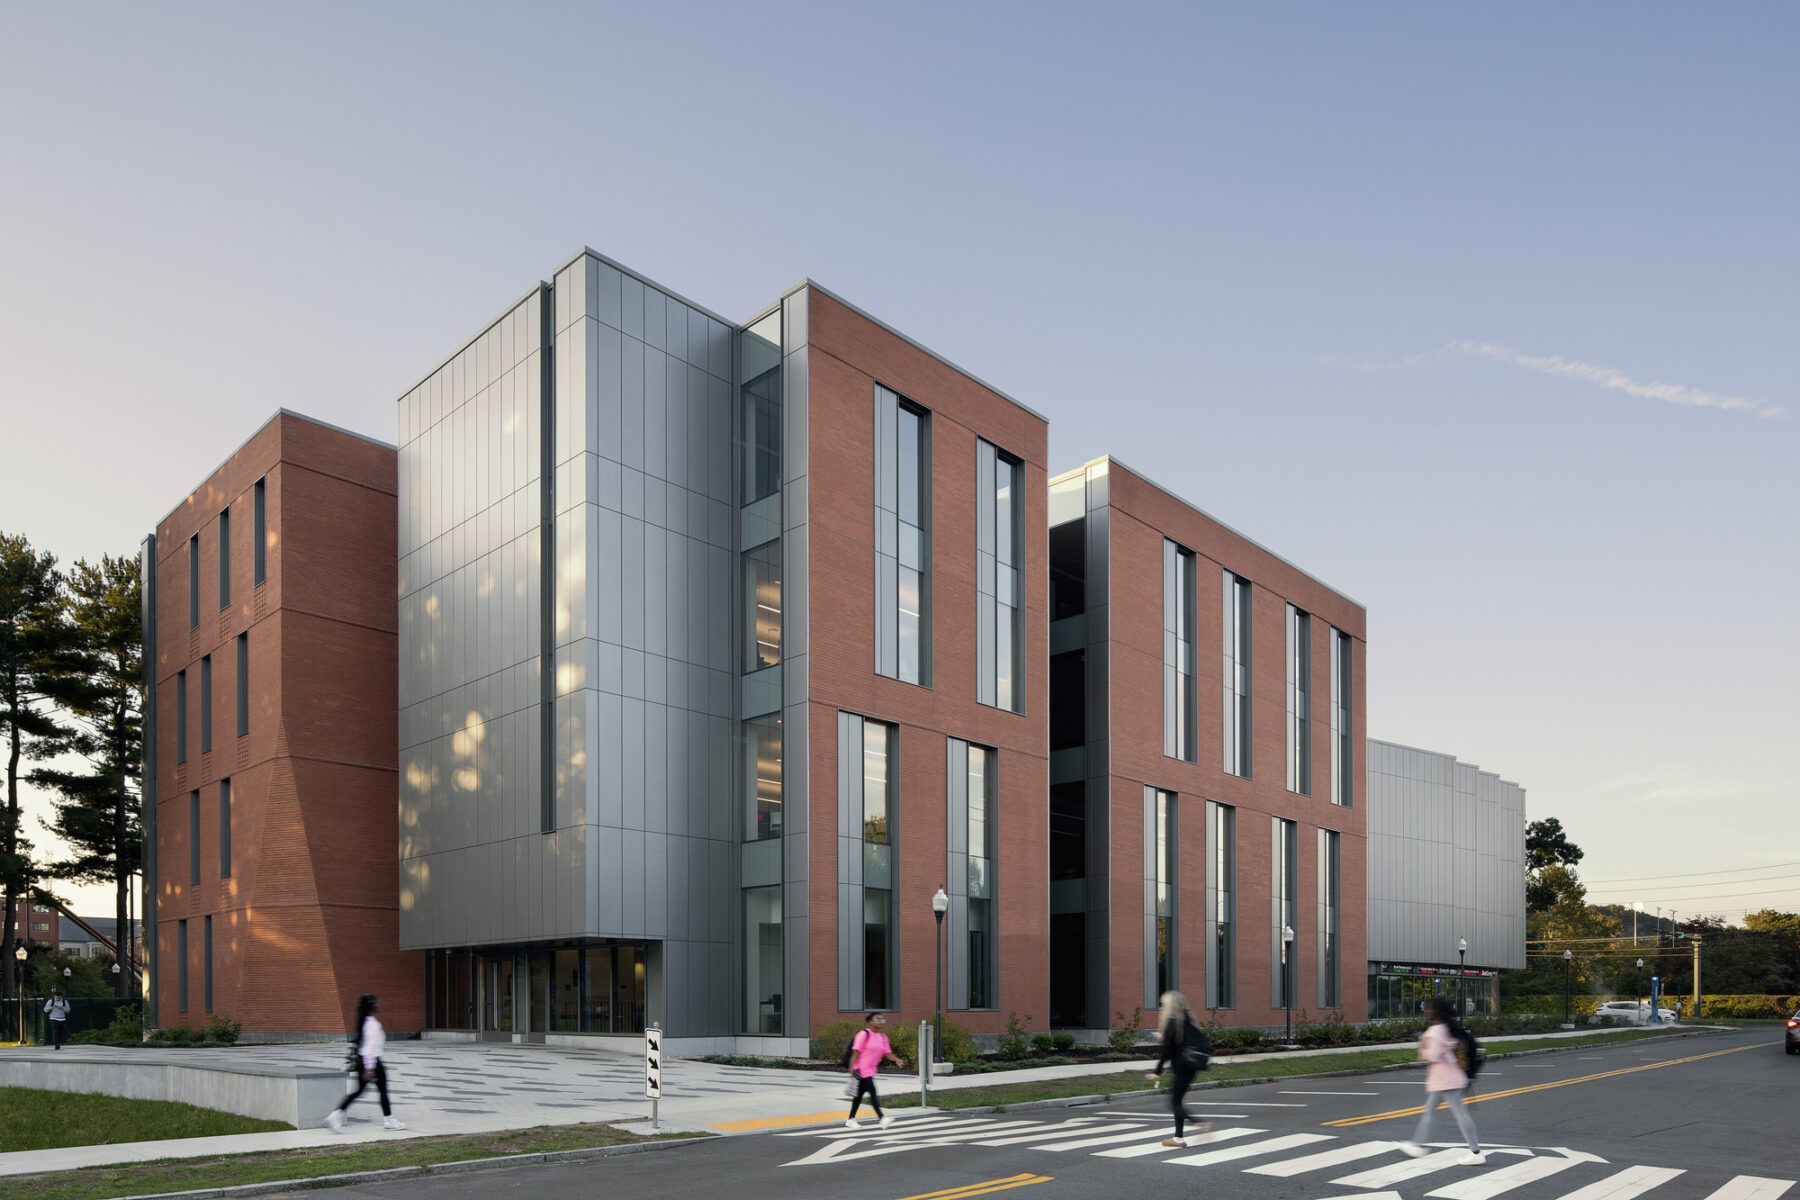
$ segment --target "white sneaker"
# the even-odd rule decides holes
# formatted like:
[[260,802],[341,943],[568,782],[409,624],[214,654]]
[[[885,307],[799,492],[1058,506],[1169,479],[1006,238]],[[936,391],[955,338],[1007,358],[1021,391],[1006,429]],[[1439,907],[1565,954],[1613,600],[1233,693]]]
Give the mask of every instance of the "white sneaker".
[[384,1117],[383,1126],[385,1130],[404,1130],[406,1125],[393,1116]]
[[334,1133],[342,1133],[344,1120],[341,1110],[334,1109],[325,1119],[326,1126]]
[[1484,1165],[1485,1160],[1482,1152],[1476,1151],[1468,1154],[1456,1160],[1455,1165],[1473,1166],[1480,1165]]
[[892,1125],[895,1120],[895,1116],[891,1114],[886,1114],[879,1119],[879,1127],[886,1128]]
[[1397,1148],[1406,1156],[1414,1158],[1422,1157],[1426,1152],[1424,1148],[1410,1141],[1396,1143]]
[[844,1126],[847,1128],[854,1129],[858,1127],[858,1122],[855,1118],[845,1119]]
[[1165,1138],[1161,1143],[1163,1147],[1172,1148],[1184,1148],[1188,1145],[1185,1139],[1176,1137]]

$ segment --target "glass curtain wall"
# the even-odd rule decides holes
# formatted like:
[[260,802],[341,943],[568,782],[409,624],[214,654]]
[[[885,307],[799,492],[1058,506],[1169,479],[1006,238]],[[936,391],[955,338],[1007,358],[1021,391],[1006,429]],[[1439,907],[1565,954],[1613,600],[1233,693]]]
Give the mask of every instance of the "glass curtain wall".
[[1223,768],[1228,773],[1247,778],[1251,776],[1251,599],[1249,582],[1226,570],[1223,574]]
[[1023,705],[1021,600],[1022,548],[1020,525],[1023,510],[1021,485],[1023,470],[1019,462],[988,442],[977,439],[978,514],[977,533],[978,569],[978,699],[980,703],[1019,712]]
[[929,431],[927,414],[886,388],[876,384],[875,403],[876,672],[881,675],[924,686],[930,684],[929,476]]
[[783,1027],[783,997],[782,888],[778,885],[745,889],[745,982],[746,1028],[758,1034],[781,1034]]
[[1196,692],[1194,650],[1196,555],[1166,538],[1164,544],[1164,755],[1186,761],[1196,761]]
[[1272,847],[1271,861],[1272,949],[1272,1007],[1282,1008],[1295,1003],[1296,953],[1299,939],[1296,888],[1298,842],[1296,822],[1271,817]]
[[1150,807],[1147,845],[1150,860],[1147,865],[1152,921],[1147,954],[1155,966],[1148,979],[1152,986],[1148,989],[1147,1006],[1158,1003],[1163,992],[1177,989],[1178,971],[1178,908],[1176,888],[1178,837],[1176,793],[1146,788],[1146,799]]
[[995,1008],[996,930],[994,875],[996,848],[997,751],[973,745],[968,748],[967,807],[968,878],[967,882],[969,1009]]
[[1287,789],[1297,793],[1311,795],[1309,698],[1311,673],[1310,652],[1310,616],[1292,604],[1286,604]]
[[886,1009],[892,1007],[894,997],[889,993],[893,979],[892,894],[894,875],[890,770],[893,728],[877,722],[863,722],[863,848],[864,852],[863,907],[864,1005],[868,1009]]
[[744,839],[753,841],[780,837],[782,830],[783,770],[782,716],[778,712],[744,721],[746,825]]
[[1340,836],[1337,832],[1321,829],[1318,833],[1318,880],[1319,968],[1320,973],[1319,1000],[1321,1007],[1328,1010],[1341,1006],[1339,931],[1341,862],[1340,857]]
[[1332,735],[1331,739],[1332,803],[1348,807],[1354,803],[1353,777],[1355,757],[1353,751],[1350,700],[1351,694],[1352,640],[1350,636],[1334,628],[1330,631]]

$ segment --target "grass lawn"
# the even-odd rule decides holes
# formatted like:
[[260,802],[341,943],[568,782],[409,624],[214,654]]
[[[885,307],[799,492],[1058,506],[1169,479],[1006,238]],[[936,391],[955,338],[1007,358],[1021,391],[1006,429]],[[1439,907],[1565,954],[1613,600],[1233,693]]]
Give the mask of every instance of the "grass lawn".
[[553,1152],[655,1140],[670,1140],[707,1135],[673,1134],[646,1137],[601,1124],[538,1127],[516,1131],[332,1145],[297,1150],[115,1165],[0,1180],[0,1200],[28,1197],[32,1200],[100,1200],[107,1197],[161,1193],[280,1180],[296,1180],[360,1171],[435,1164],[506,1155]]
[[15,1151],[271,1131],[292,1128],[284,1123],[257,1119],[179,1103],[9,1087],[0,1089],[0,1128],[5,1150]]
[[[1099,1094],[1108,1096],[1147,1089],[1151,1086],[1142,1072],[1126,1071],[1054,1080],[935,1090],[931,1096],[934,1106],[945,1110],[1027,1103],[1033,1101]],[[1197,1077],[1196,1084],[1222,1086],[1328,1072],[1363,1070],[1418,1061],[1412,1048],[1353,1050],[1317,1056],[1244,1062],[1215,1056],[1210,1070]],[[1668,1035],[1657,1030],[1637,1030],[1572,1038],[1546,1038],[1493,1044],[1489,1052],[1496,1055],[1529,1050],[1587,1048]],[[897,1093],[883,1106],[896,1108],[915,1107],[920,1103],[915,1089],[910,1095]]]

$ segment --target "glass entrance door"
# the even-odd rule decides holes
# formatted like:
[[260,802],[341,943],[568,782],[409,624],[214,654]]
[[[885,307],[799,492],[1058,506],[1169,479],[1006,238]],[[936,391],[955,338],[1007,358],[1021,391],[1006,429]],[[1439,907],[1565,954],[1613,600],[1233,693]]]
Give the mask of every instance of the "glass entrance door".
[[542,1043],[546,1032],[550,1027],[552,980],[552,958],[546,954],[533,954],[528,959],[528,997],[521,1032],[525,1033],[527,1041]]
[[514,1028],[514,965],[512,956],[483,959],[482,976],[482,1014],[481,1031],[484,1039],[509,1040]]

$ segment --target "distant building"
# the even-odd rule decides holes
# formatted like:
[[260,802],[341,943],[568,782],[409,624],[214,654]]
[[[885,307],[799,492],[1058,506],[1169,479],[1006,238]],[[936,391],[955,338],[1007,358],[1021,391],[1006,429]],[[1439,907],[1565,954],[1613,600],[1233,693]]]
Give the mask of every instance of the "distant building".
[[1368,740],[1368,1017],[1417,1016],[1427,995],[1439,994],[1461,999],[1467,1012],[1492,1012],[1497,1003],[1499,971],[1525,968],[1526,924],[1524,893],[1525,789],[1450,755],[1372,739]]
[[44,904],[22,897],[18,902],[17,915],[14,922],[14,938],[38,946],[46,946],[53,952],[57,951],[60,945],[59,913],[53,906]]
[[[113,957],[115,951],[107,945],[108,940],[117,946],[116,929],[118,920],[114,917],[82,917],[80,923],[68,916],[59,916],[61,951],[82,958]],[[102,941],[84,928],[82,922],[96,931],[107,941]],[[132,947],[127,946],[127,957]],[[134,923],[134,936],[137,931]]]
[[143,549],[146,645],[145,922],[154,931],[150,958],[152,1021],[159,1025],[202,1025],[215,1012],[235,1018],[251,1033],[343,1034],[361,992],[379,993],[390,1030],[420,1029],[421,962],[398,948],[395,862],[395,448],[282,410],[158,523]]

